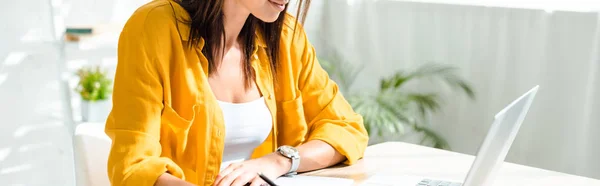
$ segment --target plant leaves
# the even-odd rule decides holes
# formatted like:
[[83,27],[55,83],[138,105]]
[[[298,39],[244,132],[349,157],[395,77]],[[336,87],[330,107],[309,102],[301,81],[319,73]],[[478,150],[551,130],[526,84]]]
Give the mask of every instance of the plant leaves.
[[380,90],[382,91],[386,91],[390,89],[397,89],[399,88],[412,78],[407,74],[401,71],[400,71],[398,72],[397,72],[392,76],[388,78],[384,78],[380,80]]
[[438,111],[441,107],[441,98],[438,93],[419,93],[409,92],[401,88],[409,82],[421,79],[428,79],[437,80],[442,83],[449,86],[452,90],[459,91],[466,94],[470,99],[475,99],[475,93],[467,81],[460,77],[457,72],[457,68],[448,65],[436,64],[427,64],[423,65],[411,72],[403,71],[398,71],[389,77],[383,78],[379,81],[379,91],[374,91],[373,94],[364,94],[364,92],[350,92],[349,90],[356,78],[362,68],[356,68],[349,64],[343,62],[337,53],[333,53],[333,57],[328,59],[321,60],[323,67],[338,84],[343,94],[348,97],[348,101],[356,112],[363,116],[363,120],[365,127],[370,134],[375,134],[382,136],[384,132],[401,134],[405,133],[404,126],[411,126],[415,131],[423,134],[423,138],[421,144],[430,144],[436,148],[449,149],[449,145],[442,137],[432,130],[426,127],[429,113]]
[[407,96],[409,101],[415,104],[418,110],[422,117],[426,117],[428,112],[434,112],[440,109],[440,100],[438,95],[434,93],[424,94],[423,94],[412,93]]
[[343,92],[348,92],[358,76],[358,75],[362,70],[364,68],[352,66],[354,65],[344,63],[341,57],[338,52],[333,52],[326,58],[319,58],[319,63],[323,69],[327,72],[331,79],[338,84],[339,89]]
[[450,147],[447,141],[442,137],[434,131],[426,127],[418,127],[417,125],[413,125],[414,127],[413,129],[418,132],[421,132],[424,136],[424,137],[421,142],[421,144],[425,143],[428,139],[432,144],[432,145],[434,148],[445,149],[450,150]]
[[464,93],[471,99],[475,99],[475,93],[470,84],[466,82],[467,81],[459,77],[455,74],[448,74],[443,79],[447,85],[449,85],[454,89],[459,89]]
[[112,80],[108,79],[106,72],[102,71],[102,69],[98,66],[94,66],[90,67],[83,67],[76,72],[80,79],[77,88],[76,86],[76,91],[79,92],[82,98],[87,101],[93,101],[104,100],[109,98],[112,91],[111,88]]

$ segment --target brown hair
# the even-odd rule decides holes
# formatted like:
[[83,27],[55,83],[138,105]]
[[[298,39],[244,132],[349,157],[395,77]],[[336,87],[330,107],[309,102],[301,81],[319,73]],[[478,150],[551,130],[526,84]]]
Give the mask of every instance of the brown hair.
[[[189,36],[190,46],[197,46],[201,38],[204,39],[205,43],[202,52],[208,60],[209,74],[215,71],[218,65],[215,59],[223,54],[225,49],[224,42],[225,42],[223,6],[225,0],[178,0],[177,2],[187,11],[191,18],[188,23],[190,26],[190,34]],[[257,30],[261,32],[267,47],[267,53],[270,59],[271,72],[275,78],[278,66],[278,51],[280,47],[280,39],[285,17],[285,12],[287,12],[288,4],[277,20],[271,23],[264,22],[252,15],[249,16],[242,29],[239,36],[242,42],[244,55],[243,64],[245,83],[247,88],[254,79],[254,72],[250,64],[250,59],[255,46]],[[296,16],[296,22],[301,16],[300,22],[303,23],[306,17],[306,13],[309,7],[311,0],[298,0],[298,8]]]

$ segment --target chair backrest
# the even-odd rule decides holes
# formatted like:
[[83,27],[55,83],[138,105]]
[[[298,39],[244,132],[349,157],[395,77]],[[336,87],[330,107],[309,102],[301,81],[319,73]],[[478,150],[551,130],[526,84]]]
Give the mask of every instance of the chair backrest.
[[77,176],[77,186],[109,186],[110,184],[107,173],[107,163],[111,145],[111,140],[104,132],[104,123],[84,123],[78,125],[75,130],[74,139],[75,163],[77,170],[76,172]]

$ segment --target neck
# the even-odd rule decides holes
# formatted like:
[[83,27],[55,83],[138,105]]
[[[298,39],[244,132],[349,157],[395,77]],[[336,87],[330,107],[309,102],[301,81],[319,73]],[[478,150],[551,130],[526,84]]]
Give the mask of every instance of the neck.
[[237,43],[239,35],[246,21],[250,14],[250,12],[240,4],[239,4],[234,0],[225,0],[223,7],[224,21],[225,43],[224,42],[225,49],[229,49]]

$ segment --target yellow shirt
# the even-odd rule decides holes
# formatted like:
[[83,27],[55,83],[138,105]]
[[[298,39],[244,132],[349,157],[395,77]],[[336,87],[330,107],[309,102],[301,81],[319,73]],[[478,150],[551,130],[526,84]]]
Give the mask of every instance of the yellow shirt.
[[[153,184],[160,175],[166,172],[198,185],[212,185],[219,170],[224,144],[224,122],[222,113],[207,81],[208,70],[207,61],[201,52],[204,42],[197,47],[188,47],[189,26],[175,18],[189,20],[189,16],[183,8],[176,3],[169,0],[156,0],[139,8],[128,21],[121,34],[118,46],[118,61],[113,94],[113,108],[107,120],[105,131],[113,142],[108,161],[108,174],[112,185],[144,186]],[[252,154],[253,159],[275,151],[277,146],[286,145],[297,146],[309,140],[320,140],[325,141],[346,157],[346,164],[352,164],[362,157],[368,142],[368,136],[363,124],[361,116],[355,113],[345,99],[338,91],[338,87],[321,67],[316,58],[314,49],[309,43],[301,26],[295,23],[295,19],[287,14],[281,40],[279,65],[277,80],[278,84],[274,85],[264,41],[258,33],[256,46],[251,63],[256,73],[256,83],[271,113],[274,123],[269,137]],[[297,25],[295,33],[293,25]],[[274,86],[278,87],[276,92]]]

